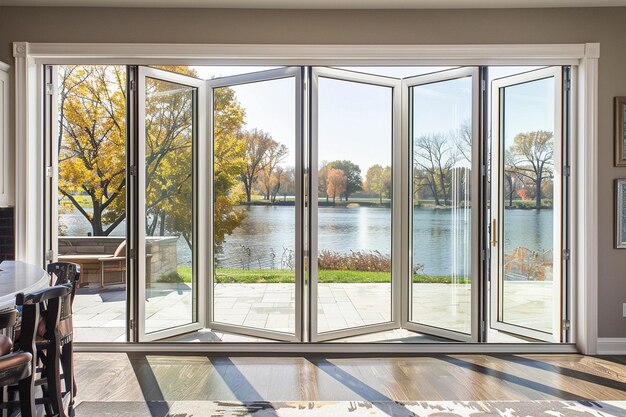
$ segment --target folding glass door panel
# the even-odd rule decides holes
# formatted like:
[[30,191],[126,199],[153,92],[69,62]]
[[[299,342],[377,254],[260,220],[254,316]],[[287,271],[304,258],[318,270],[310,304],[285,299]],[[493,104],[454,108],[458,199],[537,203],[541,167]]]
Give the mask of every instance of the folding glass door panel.
[[301,340],[302,258],[301,244],[302,236],[302,148],[302,68],[281,68],[271,70],[209,80],[211,103],[211,160],[205,175],[210,178],[211,229],[213,255],[210,278],[210,292],[209,327],[214,330],[286,341]]
[[478,242],[479,194],[478,190],[480,166],[478,133],[479,127],[479,83],[478,68],[461,68],[416,77],[403,80],[405,104],[408,108],[404,124],[408,131],[408,181],[406,194],[409,198],[407,223],[410,260],[408,275],[407,291],[403,292],[408,307],[404,319],[403,327],[423,333],[461,341],[478,341],[478,282],[479,246]]
[[137,84],[138,92],[138,207],[138,285],[139,341],[157,340],[204,328],[205,306],[205,277],[206,230],[203,230],[204,203],[200,197],[206,184],[206,176],[198,173],[198,167],[205,166],[206,132],[205,122],[207,101],[205,81],[152,68],[139,67]]
[[399,192],[400,166],[399,160],[400,140],[400,80],[330,68],[313,68],[311,88],[311,141],[310,164],[311,168],[310,229],[311,275],[310,336],[312,341],[322,341],[382,331],[399,327],[400,316],[399,245],[400,205],[396,203]]
[[562,341],[562,188],[562,67],[550,67],[492,81],[492,142],[491,271],[491,327],[497,329],[539,340],[554,342]]

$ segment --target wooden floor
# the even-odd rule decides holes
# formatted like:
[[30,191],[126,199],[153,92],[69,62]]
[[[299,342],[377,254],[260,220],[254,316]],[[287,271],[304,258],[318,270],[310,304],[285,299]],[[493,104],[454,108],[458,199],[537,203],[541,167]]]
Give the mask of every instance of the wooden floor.
[[626,400],[626,357],[608,357],[600,358],[577,355],[444,355],[404,358],[242,357],[170,356],[143,354],[115,354],[77,353],[76,360],[78,391],[77,401],[182,401],[186,400],[303,401],[367,400],[371,401],[468,400],[529,400],[552,399],[575,400]]

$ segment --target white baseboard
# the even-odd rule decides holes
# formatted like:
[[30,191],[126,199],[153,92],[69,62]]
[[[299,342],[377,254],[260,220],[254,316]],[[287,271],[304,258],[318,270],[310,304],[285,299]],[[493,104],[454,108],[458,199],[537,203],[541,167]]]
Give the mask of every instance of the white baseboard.
[[626,355],[626,338],[598,338],[597,343],[597,354],[602,355]]

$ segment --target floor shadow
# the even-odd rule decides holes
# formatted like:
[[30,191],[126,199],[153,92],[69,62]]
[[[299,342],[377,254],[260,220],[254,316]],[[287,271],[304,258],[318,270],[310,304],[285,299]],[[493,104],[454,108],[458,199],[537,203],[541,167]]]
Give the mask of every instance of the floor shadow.
[[278,417],[277,412],[268,401],[261,396],[230,358],[226,357],[215,357],[207,356],[215,370],[226,384],[239,401],[249,408],[248,412],[258,412],[262,409],[262,415],[269,417]]
[[321,358],[306,358],[306,360],[325,373],[333,378],[352,391],[360,396],[363,400],[371,402],[373,406],[377,408],[384,413],[391,415],[415,415],[403,405],[393,400],[384,394],[376,390],[342,369],[325,359]]
[[626,383],[605,377],[600,376],[573,369],[563,367],[530,358],[522,357],[515,355],[492,355],[492,356],[503,360],[546,371],[556,373],[560,375],[611,388],[621,391],[626,392]]
[[126,353],[138,382],[146,404],[152,417],[164,417],[169,416],[170,406],[166,401],[161,390],[157,379],[147,359],[146,354],[140,353]]
[[466,369],[489,376],[526,388],[548,395],[555,397],[560,400],[583,401],[588,399],[567,391],[551,387],[542,383],[490,368],[485,366],[446,355],[434,356],[436,358],[447,363]]

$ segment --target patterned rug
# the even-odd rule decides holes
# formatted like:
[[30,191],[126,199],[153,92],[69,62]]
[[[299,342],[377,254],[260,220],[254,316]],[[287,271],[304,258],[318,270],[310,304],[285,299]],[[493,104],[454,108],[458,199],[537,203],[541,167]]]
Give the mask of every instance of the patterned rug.
[[246,403],[226,401],[160,401],[154,402],[81,402],[76,409],[76,417],[253,417],[380,417],[524,417],[626,417],[626,401],[472,401],[468,402],[446,401],[411,402],[402,403],[396,402],[343,401],[329,402],[254,402]]

